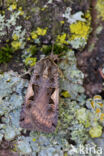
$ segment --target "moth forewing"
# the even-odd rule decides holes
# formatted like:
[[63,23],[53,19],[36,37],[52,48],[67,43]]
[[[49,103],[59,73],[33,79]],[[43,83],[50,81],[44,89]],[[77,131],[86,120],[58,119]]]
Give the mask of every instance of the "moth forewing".
[[53,99],[56,110],[57,109],[59,101],[59,88],[56,88],[54,92],[51,97]]
[[58,114],[57,114],[59,99],[59,94],[58,75],[58,69],[56,65],[52,59],[52,55],[50,59],[50,57],[39,61],[34,67],[33,75],[32,75],[27,91],[21,113],[22,118],[22,120],[20,116],[20,124],[22,128],[25,128],[30,130],[34,130],[41,131],[49,133],[54,131],[56,127],[57,123],[57,118]]
[[26,91],[25,101],[27,105],[28,103],[29,98],[33,96],[34,94],[33,87],[32,89],[32,85],[31,82],[28,86],[27,93]]

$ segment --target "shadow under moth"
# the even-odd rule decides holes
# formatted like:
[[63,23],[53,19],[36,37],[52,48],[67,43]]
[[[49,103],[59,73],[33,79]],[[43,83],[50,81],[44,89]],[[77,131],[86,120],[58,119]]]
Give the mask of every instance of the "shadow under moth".
[[54,61],[56,57],[56,55],[50,55],[50,56],[43,59],[36,63],[36,64],[33,69],[33,73],[31,77],[25,98],[24,102],[22,106],[22,109],[20,117],[20,126],[29,130],[33,130],[40,131],[48,133],[53,132],[55,129],[57,124],[58,112],[59,94],[59,87],[58,80],[59,76],[58,72],[58,68]]

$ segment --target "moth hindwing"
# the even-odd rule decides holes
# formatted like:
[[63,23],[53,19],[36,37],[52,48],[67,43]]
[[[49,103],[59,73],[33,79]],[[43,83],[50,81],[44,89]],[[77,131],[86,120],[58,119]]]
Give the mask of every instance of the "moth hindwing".
[[58,68],[49,56],[47,58],[40,60],[42,61],[37,62],[35,66],[34,65],[34,70],[30,81],[29,84],[25,98],[21,113],[20,120],[20,126],[29,130],[35,130],[45,132],[53,132],[55,129],[57,124],[58,112],[59,95],[59,91],[58,76],[59,78],[58,72]]

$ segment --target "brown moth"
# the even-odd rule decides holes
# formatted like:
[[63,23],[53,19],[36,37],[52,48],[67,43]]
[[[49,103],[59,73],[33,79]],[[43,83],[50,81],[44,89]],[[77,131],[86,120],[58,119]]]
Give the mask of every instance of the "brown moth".
[[45,132],[53,132],[55,129],[57,124],[58,112],[59,94],[59,87],[58,80],[59,76],[58,72],[58,68],[54,61],[56,57],[56,55],[51,55],[48,57],[43,59],[36,63],[36,64],[34,67],[33,74],[30,81],[25,98],[25,100],[22,109],[20,119],[20,126],[29,130],[35,130]]

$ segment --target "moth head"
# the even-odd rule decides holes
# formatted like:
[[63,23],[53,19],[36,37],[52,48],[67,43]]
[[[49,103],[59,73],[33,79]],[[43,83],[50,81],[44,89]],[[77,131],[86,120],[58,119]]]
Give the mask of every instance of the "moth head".
[[58,55],[56,55],[52,53],[51,52],[50,59],[53,60],[55,62],[57,62],[59,60]]

